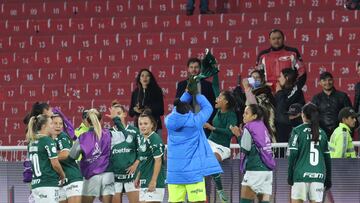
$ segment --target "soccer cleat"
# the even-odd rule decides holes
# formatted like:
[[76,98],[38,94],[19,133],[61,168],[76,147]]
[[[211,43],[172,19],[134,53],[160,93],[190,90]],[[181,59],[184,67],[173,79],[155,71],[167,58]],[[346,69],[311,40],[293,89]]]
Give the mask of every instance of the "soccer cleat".
[[222,190],[218,190],[217,192],[220,199],[222,203],[228,203],[229,201],[224,191]]

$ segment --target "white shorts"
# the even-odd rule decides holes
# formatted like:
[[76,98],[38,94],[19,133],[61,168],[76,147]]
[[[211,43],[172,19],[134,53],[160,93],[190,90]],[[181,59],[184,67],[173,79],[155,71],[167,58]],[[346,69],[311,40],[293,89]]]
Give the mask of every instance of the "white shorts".
[[59,194],[60,198],[59,201],[64,201],[71,197],[76,196],[82,196],[83,186],[83,181],[77,181],[62,187],[60,187]]
[[248,186],[257,194],[263,194],[272,195],[272,190],[273,172],[271,171],[246,171],[246,172],[243,178],[242,185],[243,186]]
[[114,174],[111,172],[106,172],[92,177],[88,180],[84,179],[83,188],[83,196],[93,196],[98,197],[108,195],[113,195],[115,194],[114,181]]
[[139,197],[139,201],[152,202],[163,202],[165,191],[165,189],[163,188],[155,188],[157,189],[153,192],[147,192],[147,188],[141,188],[140,190]]
[[126,193],[127,192],[135,192],[140,190],[136,188],[135,189],[135,185],[134,182],[125,182],[127,183],[121,182],[115,182],[115,193],[122,193],[124,189]]
[[58,203],[59,201],[59,187],[40,187],[38,188],[32,189],[32,196],[36,203]]
[[231,154],[231,149],[218,144],[210,140],[208,140],[208,142],[213,152],[219,154],[222,160],[224,160],[228,158],[230,158]]
[[301,182],[295,182],[292,187],[291,190],[291,199],[296,200],[301,200],[306,201],[308,200],[318,202],[322,202],[323,198],[324,186],[324,184],[319,182],[313,182],[309,183]]

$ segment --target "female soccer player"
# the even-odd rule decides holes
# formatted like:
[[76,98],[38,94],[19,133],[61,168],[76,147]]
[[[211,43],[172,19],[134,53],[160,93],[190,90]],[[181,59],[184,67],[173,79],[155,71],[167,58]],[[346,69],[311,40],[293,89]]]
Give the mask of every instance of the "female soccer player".
[[165,187],[165,174],[163,152],[164,154],[164,146],[161,137],[155,132],[156,128],[156,121],[149,113],[145,111],[139,117],[139,128],[142,135],[139,145],[140,150],[139,153],[140,164],[139,168],[139,172],[136,178],[135,183],[138,188],[140,185],[140,189],[139,202],[162,202],[164,197]]
[[58,154],[58,158],[64,171],[67,178],[65,183],[60,189],[60,203],[81,203],[81,199],[83,187],[83,178],[79,168],[75,160],[68,156],[71,148],[73,144],[72,140],[69,135],[65,132],[64,127],[64,119],[67,124],[67,131],[74,132],[74,129],[72,125],[62,113],[59,109],[53,108],[54,115],[52,117],[53,122],[55,131],[53,138],[57,144]]
[[[233,135],[229,127],[237,125],[237,117],[234,111],[235,103],[235,99],[230,91],[222,91],[216,99],[215,106],[218,110],[212,122],[214,124],[205,123],[204,128],[211,130],[210,137],[209,135],[208,141],[215,155],[219,162],[229,158],[231,154],[230,143]],[[228,199],[225,194],[223,188],[221,181],[221,177],[220,174],[215,174],[211,176],[213,177],[216,185],[217,192],[222,202],[228,202]]]
[[[82,174],[85,178],[83,185],[83,192],[82,203],[92,203],[96,197],[100,197],[103,203],[110,203],[115,192],[114,187],[114,175],[109,168],[108,170],[110,160],[111,140],[111,132],[107,129],[102,129],[100,122],[101,118],[101,114],[95,109],[89,109],[87,116],[87,120],[91,127],[88,131],[82,134],[74,144],[70,152],[70,157],[77,159],[81,153],[82,157],[80,163],[80,167]],[[118,116],[115,111],[111,109],[109,117],[115,120]]]
[[326,190],[331,187],[331,162],[330,153],[328,149],[328,141],[326,133],[319,126],[319,113],[317,107],[311,103],[307,103],[302,110],[302,117],[304,124],[301,125],[293,129],[289,143],[290,154],[288,160],[288,184],[292,186],[291,191],[291,195],[292,203],[301,203],[309,199],[312,203],[318,202],[322,202],[323,197],[324,185]]
[[[126,193],[130,203],[137,203],[139,200],[139,190],[135,187],[134,180],[137,174],[137,168],[140,162],[138,154],[138,142],[141,136],[138,129],[130,125],[127,125],[126,119],[127,113],[124,107],[116,100],[112,102],[112,109],[114,109],[119,116],[121,120],[118,124],[110,129],[112,132],[112,138],[110,164],[115,177],[115,194],[112,201],[113,203],[117,203],[122,202],[122,193]],[[121,125],[121,128],[116,127]],[[118,120],[115,122],[119,122]]]
[[262,107],[256,104],[250,104],[245,109],[243,117],[243,121],[245,125],[242,134],[239,128],[231,126],[232,131],[237,137],[244,157],[241,161],[241,170],[246,171],[242,181],[241,194],[241,199],[240,203],[248,203],[253,202],[254,198],[257,197],[260,203],[269,203],[272,195],[272,185],[273,173],[272,171],[275,167],[275,162],[271,148],[271,133],[266,112]]
[[190,202],[195,202],[200,203],[206,201],[206,191],[204,178],[209,175],[222,173],[221,168],[211,149],[203,129],[203,125],[207,122],[212,113],[213,109],[211,105],[204,95],[194,95],[200,107],[200,111],[197,113],[193,113],[190,104],[192,97],[188,92],[184,92],[180,99],[175,100],[174,105],[175,106],[171,113],[165,118],[165,124],[168,130],[168,147],[167,170],[167,179],[169,194],[169,202],[175,203],[178,202],[185,202],[186,194]]
[[29,159],[31,160],[31,164],[33,173],[32,181],[31,183],[32,195],[37,203],[57,203],[59,200],[58,192],[59,194],[59,177],[60,179],[60,184],[63,184],[65,180],[65,174],[58,160],[57,155],[56,143],[52,139],[50,135],[54,133],[54,127],[51,118],[44,115],[39,115],[29,119],[27,135],[29,141],[28,150]]

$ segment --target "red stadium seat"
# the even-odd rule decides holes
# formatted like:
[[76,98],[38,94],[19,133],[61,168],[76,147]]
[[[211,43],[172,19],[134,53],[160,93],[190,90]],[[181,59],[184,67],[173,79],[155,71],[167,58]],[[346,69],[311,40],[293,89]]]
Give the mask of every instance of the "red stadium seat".
[[99,51],[79,51],[79,65],[81,66],[85,66],[98,65],[102,64],[102,60],[101,55]]
[[66,17],[67,15],[67,8],[66,5],[68,4],[63,1],[50,1],[48,2],[44,2],[45,4],[45,16],[52,18],[59,18]]
[[119,28],[114,26],[115,20],[114,16],[113,18],[92,18],[90,19],[91,29],[92,32],[101,33],[105,33],[103,34],[110,32],[114,32],[118,30],[118,29]]
[[355,62],[336,62],[334,63],[333,74],[346,80],[346,78],[350,78],[356,76],[357,72],[356,71],[356,67],[357,63]]
[[56,53],[57,55],[57,61],[58,65],[67,66],[77,66],[75,65],[79,64],[79,59],[80,52],[74,51],[60,51]]
[[244,41],[245,44],[250,43],[252,43],[254,45],[266,45],[268,44],[269,32],[268,30],[264,30],[260,31],[256,30],[249,30],[248,39],[249,40]]
[[122,66],[112,66],[108,67],[104,67],[104,70],[106,74],[105,77],[106,77],[106,81],[114,83],[119,82],[120,82],[126,78],[127,78],[128,74],[127,73],[126,67]]
[[86,8],[86,14],[90,16],[99,17],[101,17],[107,14],[108,2],[109,1],[89,1]]
[[158,33],[140,33],[140,40],[138,44],[138,46],[145,47],[149,47],[158,48],[161,42],[160,41],[160,34]]
[[29,67],[33,67],[33,66],[35,62],[35,54],[32,52],[17,52],[19,53],[14,53],[16,65],[23,68]]
[[131,96],[131,92],[135,89],[135,85],[132,83],[109,83],[109,90],[108,97],[109,101],[113,98],[115,98],[121,100],[128,100]]
[[49,99],[49,95],[43,95],[44,89],[44,85],[25,85],[23,86],[22,87],[22,97],[25,98],[33,100],[45,101]]
[[54,35],[52,39],[53,43],[54,50],[55,49],[71,49],[75,48],[75,40],[76,36],[74,35]]
[[33,49],[36,50],[40,51],[49,50],[53,49],[54,47],[52,43],[52,41],[53,37],[49,36],[30,36],[30,44]]
[[243,27],[244,29],[248,28],[249,29],[255,29],[259,27],[267,26],[267,22],[265,22],[265,15],[262,13],[243,13],[241,17],[242,20],[240,25],[237,25]]
[[254,40],[249,40],[249,32],[247,31],[239,31],[233,30],[235,31],[227,31],[229,36],[229,40],[231,44],[236,45],[236,46],[245,44],[250,43],[256,43],[252,41]]
[[11,67],[15,66],[16,65],[15,60],[15,55],[12,53],[6,52],[2,52],[4,53],[0,53],[0,63],[2,67],[2,68]]
[[5,102],[0,105],[4,108],[3,109],[4,114],[1,114],[5,117],[4,113],[8,114],[5,116],[16,117],[20,117],[25,116],[25,115],[29,109],[27,109],[27,107],[26,103],[22,102]]
[[5,100],[5,101],[10,102],[18,101],[20,97],[21,98],[22,98],[21,95],[21,86],[6,86],[2,87],[3,89],[3,93],[2,93]]
[[102,49],[120,49],[119,44],[116,43],[116,35],[114,34],[101,34],[97,35],[97,34],[93,37],[95,37],[95,42],[94,46],[97,48]]
[[78,49],[87,49],[91,50],[91,49],[95,48],[95,36],[93,35],[87,34],[89,35],[82,35],[79,34],[75,35],[75,41],[74,46]]
[[169,33],[165,32],[161,32],[160,35],[160,42],[159,44],[164,47],[175,48],[184,47],[185,45],[185,43],[183,43],[183,38],[182,40],[183,34],[183,32],[174,32]]
[[102,82],[107,83],[108,81],[107,82],[106,72],[106,68],[99,66],[97,67],[85,67],[84,70],[84,75],[83,77],[84,81],[90,81],[96,83]]
[[325,50],[323,45],[302,45],[301,52],[301,53],[303,57],[304,61],[327,61],[328,59],[325,54]]
[[357,57],[358,59],[360,56],[360,44],[350,44],[349,51],[350,56],[354,57],[353,58]]
[[6,51],[10,49],[9,42],[9,37],[5,36],[0,36],[0,51]]
[[327,43],[334,43],[338,42],[342,40],[341,37],[340,30],[337,28],[320,28],[318,29],[319,35],[319,40],[322,44],[323,42]]
[[72,33],[81,34],[89,34],[89,31],[92,35],[91,28],[90,19],[88,18],[70,18],[69,20],[69,24],[71,35]]
[[133,47],[138,45],[140,40],[139,39],[139,35],[137,34],[116,34],[116,42],[117,42],[119,47],[124,48],[128,48]]
[[349,47],[348,44],[342,44],[332,43],[328,43],[330,44],[325,44],[325,53],[327,57],[333,61],[344,60],[348,59],[351,60],[352,58],[351,54],[350,56],[348,51]]
[[35,61],[37,62],[34,64],[40,67],[45,67],[57,65],[57,56],[56,52],[47,52],[44,51],[40,52],[35,52]]
[[309,18],[309,23],[313,26],[327,26],[332,24],[333,22],[333,17],[332,12],[326,11],[312,10],[308,12]]
[[210,31],[208,32],[204,32],[204,39],[205,45],[215,47],[221,46],[225,46],[230,45],[228,46],[232,46],[235,45],[231,43],[229,39],[228,32],[220,31]]
[[346,28],[340,28],[340,35],[342,36],[342,40],[343,40],[353,43],[358,42],[360,39],[360,28],[356,27],[348,27],[350,28],[344,27]]
[[196,31],[192,32],[184,32],[184,44],[185,44],[190,47],[201,47],[208,46],[208,45],[204,39],[204,34],[203,32],[199,32]]
[[123,32],[131,32],[133,27],[133,17],[116,17],[114,20],[114,26],[118,29],[120,33]]
[[71,34],[71,28],[70,23],[68,19],[62,19],[52,18],[54,19],[49,19],[49,32],[55,34]]
[[147,17],[149,16],[135,16],[133,20],[133,26],[131,30],[133,32],[153,32],[158,28],[156,24],[155,23],[155,19],[153,16]]
[[25,35],[21,36],[17,36],[11,37],[9,39],[10,50],[15,51],[25,51],[30,49],[30,43],[29,36]]
[[358,18],[356,12],[349,12],[348,10],[344,9],[337,9],[339,10],[334,10],[333,13],[334,18],[333,19],[333,23],[343,26],[352,26],[352,23],[357,21],[355,20]]
[[114,16],[119,16],[123,15],[124,16],[128,14],[128,2],[124,1],[109,1],[108,4],[108,14]]
[[21,81],[21,84],[42,84],[43,82],[43,80],[41,76],[41,72],[37,69],[29,69],[21,68],[19,72],[19,81]]
[[44,2],[35,2],[27,3],[26,1],[25,5],[24,16],[28,18],[42,18],[46,17],[45,12],[45,7],[46,3]]
[[333,64],[330,62],[326,62],[322,63],[308,63],[308,68],[307,73],[308,71],[308,77],[311,78],[319,78],[319,75],[324,72],[329,71],[327,72],[332,72],[333,70]]
[[49,30],[50,28],[49,20],[45,19],[29,19],[28,22],[29,26],[28,27],[28,33],[33,35],[38,34],[50,34]]
[[182,65],[174,65],[168,68],[172,69],[171,70],[172,75],[176,76],[177,80],[177,82],[181,81],[182,80],[186,80],[188,77],[188,72],[187,67],[186,65],[188,64],[184,64]]
[[[287,27],[290,25],[291,25],[289,20],[288,17],[288,13],[284,12],[275,12],[271,11],[269,12],[265,12],[264,17],[266,22],[266,26],[271,27],[269,28],[278,27]],[[281,9],[281,8],[276,6],[276,9]]]
[[28,28],[28,21],[26,20],[8,20],[10,21],[6,21],[6,29],[3,29],[4,34],[13,35],[23,35],[25,33],[31,33],[31,32]]
[[43,95],[50,101],[53,102],[64,100],[66,100],[68,97],[64,90],[64,85],[61,85],[61,83],[55,84],[47,84],[45,83]]
[[293,33],[295,37],[294,38],[295,42],[300,43],[308,44],[309,43],[313,44],[317,42],[318,40],[325,41],[325,40],[319,38],[318,34],[317,29],[312,28],[306,29],[301,29],[295,28]]
[[5,86],[6,85],[17,84],[19,82],[19,78],[18,76],[20,71],[18,70],[20,69],[16,69],[12,68],[14,69],[4,69],[0,70],[0,76],[1,84]]
[[67,83],[78,83],[78,81],[82,81],[85,73],[84,72],[84,68],[74,67],[69,67],[67,68],[62,68],[61,71],[61,80],[66,82]]

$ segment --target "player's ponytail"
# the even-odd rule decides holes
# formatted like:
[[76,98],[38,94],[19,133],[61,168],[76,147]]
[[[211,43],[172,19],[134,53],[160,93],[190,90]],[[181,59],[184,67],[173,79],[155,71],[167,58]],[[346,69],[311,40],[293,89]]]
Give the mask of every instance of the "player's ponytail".
[[29,119],[28,126],[27,125],[28,130],[26,134],[26,137],[27,141],[34,141],[37,139],[38,139],[36,135],[41,129],[43,125],[45,125],[48,120],[49,117],[45,115],[38,115],[37,117],[33,116]]
[[95,109],[90,109],[87,114],[88,114],[87,121],[88,121],[90,125],[94,127],[94,132],[100,140],[102,132],[102,128],[100,123],[101,117],[100,113]]
[[312,103],[307,103],[302,109],[302,111],[304,115],[309,121],[309,122],[311,129],[312,137],[312,141],[317,142],[319,141],[319,133],[320,129],[319,122],[319,113],[318,109],[316,105]]

